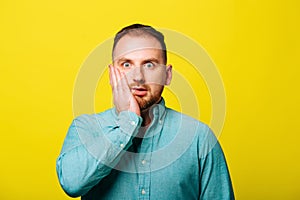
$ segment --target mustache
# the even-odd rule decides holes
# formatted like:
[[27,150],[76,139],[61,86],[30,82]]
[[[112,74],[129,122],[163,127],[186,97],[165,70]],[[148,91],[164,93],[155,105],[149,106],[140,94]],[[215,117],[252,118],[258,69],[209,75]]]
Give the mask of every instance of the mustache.
[[128,85],[130,86],[129,87],[130,89],[135,88],[140,88],[146,90],[150,90],[150,86],[146,84],[132,83]]

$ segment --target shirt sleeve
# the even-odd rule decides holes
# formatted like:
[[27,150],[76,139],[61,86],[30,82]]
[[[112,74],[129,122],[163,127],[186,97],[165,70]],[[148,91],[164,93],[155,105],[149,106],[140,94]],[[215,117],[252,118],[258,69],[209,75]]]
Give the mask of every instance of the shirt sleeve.
[[56,163],[56,168],[59,181],[62,187],[67,194],[72,197],[77,197],[85,194],[110,173],[112,169],[119,161],[123,154],[132,144],[132,139],[137,133],[143,119],[135,114],[134,112],[124,111],[119,113],[118,118],[105,118],[98,115],[83,115],[73,120],[66,137],[60,154]]
[[210,129],[208,128],[207,134],[206,136],[205,143],[200,145],[201,152],[200,157],[200,200],[233,200],[235,199],[229,172],[223,152],[219,143]]

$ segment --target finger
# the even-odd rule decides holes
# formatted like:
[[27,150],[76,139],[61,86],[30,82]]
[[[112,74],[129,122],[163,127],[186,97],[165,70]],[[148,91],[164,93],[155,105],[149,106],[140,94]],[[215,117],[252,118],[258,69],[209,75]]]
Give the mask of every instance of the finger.
[[120,84],[121,78],[120,70],[116,67],[113,69],[115,70],[116,80],[118,84]]
[[126,74],[124,72],[120,72],[120,78],[121,76],[120,83],[123,87],[125,90],[125,88],[129,90],[129,84],[128,83]]
[[118,85],[117,86],[118,90],[122,95],[126,95],[127,96],[130,91],[129,88],[126,76],[124,72],[119,70],[118,68],[115,68],[117,83]]
[[112,86],[114,89],[117,85],[117,81],[116,77],[115,68],[113,65],[110,65],[111,79]]
[[111,87],[113,83],[112,82],[112,72],[111,65],[110,63],[108,67],[109,71],[109,80]]

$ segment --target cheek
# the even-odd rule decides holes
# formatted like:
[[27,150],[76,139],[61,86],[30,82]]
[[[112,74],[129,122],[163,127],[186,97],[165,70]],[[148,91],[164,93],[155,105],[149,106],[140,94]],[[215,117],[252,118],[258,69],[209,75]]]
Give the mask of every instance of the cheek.
[[159,72],[161,73],[149,73],[145,75],[145,82],[149,84],[156,84],[154,85],[164,86],[166,82],[166,75],[167,74],[163,73]]
[[151,94],[154,96],[160,96],[163,90],[164,86],[155,84],[151,84],[150,87]]
[[121,73],[122,72],[126,74],[126,75],[130,73],[130,69],[128,69],[121,67],[117,67]]

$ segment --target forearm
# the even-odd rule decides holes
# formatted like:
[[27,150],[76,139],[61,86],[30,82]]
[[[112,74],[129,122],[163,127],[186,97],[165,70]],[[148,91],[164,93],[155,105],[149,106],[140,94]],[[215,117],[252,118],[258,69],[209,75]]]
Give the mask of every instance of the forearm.
[[84,195],[86,193],[100,181],[109,174],[112,168],[117,164],[124,152],[131,144],[132,137],[136,134],[141,123],[141,119],[133,113],[120,113],[117,121],[105,122],[101,122],[101,120],[87,116],[80,117],[73,122],[70,128],[64,143],[61,154],[57,160],[57,173],[62,187],[68,195],[75,197]]
[[103,171],[98,171],[98,165],[97,160],[93,157],[86,150],[84,146],[78,146],[68,152],[62,153],[57,160],[57,174],[61,185],[64,190],[68,195],[72,197],[76,197],[81,196],[87,192],[102,179],[102,177],[110,173],[110,169],[106,167],[103,167]]

